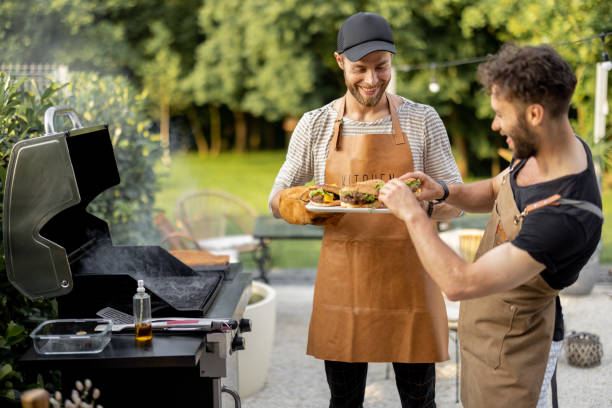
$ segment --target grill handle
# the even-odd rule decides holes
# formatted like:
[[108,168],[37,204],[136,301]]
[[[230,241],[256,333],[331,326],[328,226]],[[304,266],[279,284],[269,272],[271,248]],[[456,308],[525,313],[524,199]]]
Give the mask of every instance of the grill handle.
[[67,106],[54,106],[49,108],[45,111],[44,120],[45,134],[55,134],[54,123],[55,117],[61,115],[68,116],[72,123],[73,129],[77,129],[83,127],[77,114],[73,109]]

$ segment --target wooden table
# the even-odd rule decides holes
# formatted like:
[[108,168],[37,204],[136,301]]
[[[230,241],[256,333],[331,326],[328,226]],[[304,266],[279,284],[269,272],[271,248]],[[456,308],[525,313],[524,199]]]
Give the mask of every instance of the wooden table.
[[267,275],[268,271],[266,265],[270,260],[270,254],[268,244],[270,240],[293,239],[322,239],[324,227],[309,225],[298,225],[290,224],[281,219],[277,219],[271,216],[261,216],[256,219],[253,236],[259,240],[259,245],[253,255],[258,266],[259,274],[258,278],[269,284]]

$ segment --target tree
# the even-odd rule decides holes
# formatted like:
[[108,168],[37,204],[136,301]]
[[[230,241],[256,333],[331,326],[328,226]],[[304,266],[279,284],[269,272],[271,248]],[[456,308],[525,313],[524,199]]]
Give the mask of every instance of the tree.
[[288,115],[300,115],[307,110],[312,109],[338,95],[339,83],[331,67],[334,37],[341,21],[354,10],[342,1],[316,0],[307,4],[296,0],[284,0],[273,2],[258,0],[229,0],[223,2],[205,1],[199,11],[199,22],[206,39],[197,49],[195,66],[189,80],[196,102],[213,106],[226,105],[233,111],[237,129],[236,142],[237,150],[242,151],[246,148],[246,126],[244,122],[244,112],[276,121]]
[[[479,0],[466,7],[463,11],[461,24],[463,35],[470,39],[476,32],[483,29],[495,31],[498,38],[505,42],[515,42],[521,45],[559,44],[590,37],[609,30],[612,25],[612,5],[609,1],[599,0],[576,1],[578,0],[543,1],[536,4],[515,0],[500,2],[489,0]],[[594,149],[594,153],[602,155],[612,154],[609,143],[594,147],[593,138],[595,67],[605,46],[600,39],[571,44],[559,45],[555,48],[570,64],[573,68],[578,80],[577,88],[573,97],[571,117],[573,127]],[[606,39],[608,47],[612,42],[609,35]],[[612,132],[608,126],[608,139]]]
[[162,159],[167,165],[170,160],[170,106],[185,108],[190,102],[187,95],[181,90],[181,80],[182,76],[180,55],[170,47],[172,39],[171,33],[162,21],[154,21],[150,25],[153,36],[146,41],[145,48],[147,55],[152,58],[145,60],[138,70],[143,82],[143,87],[148,90],[151,97],[159,107],[160,130],[163,153]]

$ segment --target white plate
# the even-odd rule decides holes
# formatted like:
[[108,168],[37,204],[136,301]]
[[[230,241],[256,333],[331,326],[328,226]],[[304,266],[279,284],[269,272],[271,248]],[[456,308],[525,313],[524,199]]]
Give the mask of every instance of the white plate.
[[345,208],[340,206],[322,207],[310,204],[310,203],[305,206],[308,211],[322,213],[361,213],[384,214],[390,214],[391,212],[389,209],[385,208],[371,209],[373,208]]

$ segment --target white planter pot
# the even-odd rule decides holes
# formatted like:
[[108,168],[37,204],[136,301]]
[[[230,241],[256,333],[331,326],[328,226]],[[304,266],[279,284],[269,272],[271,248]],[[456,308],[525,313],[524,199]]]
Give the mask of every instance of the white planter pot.
[[238,353],[239,379],[239,392],[242,399],[246,398],[262,389],[265,384],[274,340],[276,317],[276,292],[272,287],[260,282],[252,282],[252,294],[261,294],[264,298],[258,302],[248,305],[245,310],[244,317],[250,319],[252,324],[252,331],[243,334],[246,344],[246,348]]

